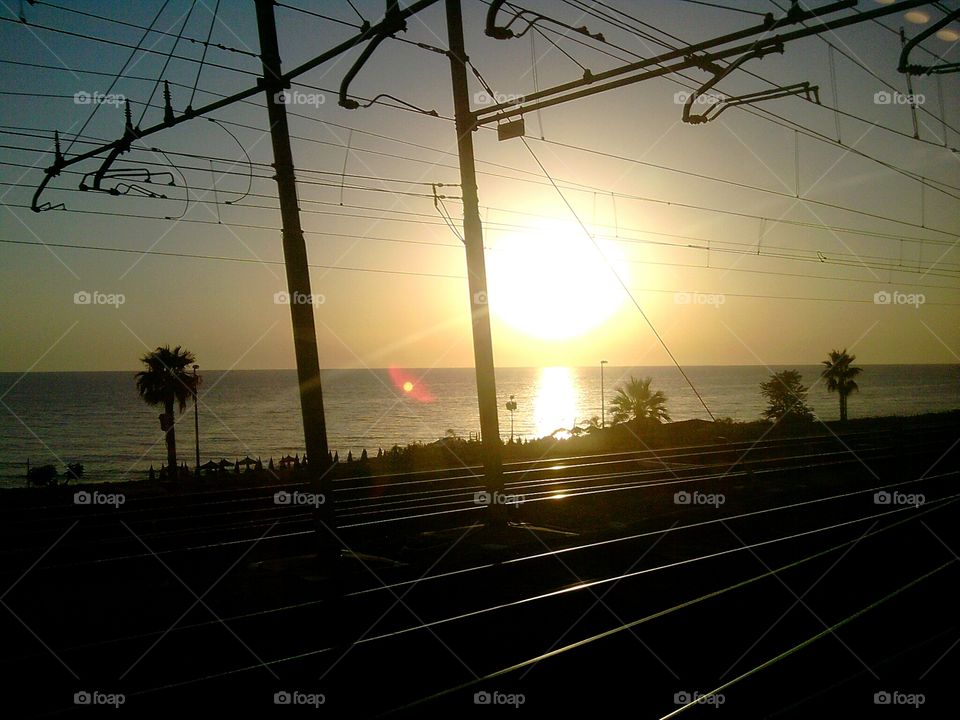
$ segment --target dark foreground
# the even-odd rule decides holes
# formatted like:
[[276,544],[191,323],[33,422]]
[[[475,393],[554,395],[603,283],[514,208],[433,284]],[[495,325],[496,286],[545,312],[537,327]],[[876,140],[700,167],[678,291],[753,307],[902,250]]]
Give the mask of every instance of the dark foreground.
[[960,585],[960,427],[950,415],[798,437],[712,440],[698,445],[515,464],[508,475],[510,528],[495,531],[479,527],[489,510],[474,499],[483,486],[471,470],[338,480],[336,538],[346,549],[333,567],[316,561],[310,506],[274,502],[275,485],[207,489],[187,493],[143,492],[76,505],[71,494],[22,494],[2,508],[2,703],[9,718],[81,714],[142,717],[242,711],[253,716],[367,717],[390,713],[405,717],[450,717],[589,712],[600,715],[623,706],[631,717],[953,717],[960,644],[957,589]]

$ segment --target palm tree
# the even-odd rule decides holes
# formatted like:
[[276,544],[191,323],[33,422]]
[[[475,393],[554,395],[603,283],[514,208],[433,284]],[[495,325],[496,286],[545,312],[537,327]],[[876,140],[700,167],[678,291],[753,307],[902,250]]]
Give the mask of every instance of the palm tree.
[[854,379],[862,372],[862,368],[852,366],[855,356],[848,355],[846,349],[839,351],[834,350],[829,353],[829,359],[822,362],[826,366],[821,375],[826,381],[827,390],[831,392],[837,392],[839,396],[840,418],[842,422],[847,420],[847,397],[853,392],[859,389]]
[[187,372],[187,368],[196,362],[193,353],[178,346],[173,349],[166,345],[143,355],[141,359],[147,369],[136,373],[136,387],[141,398],[151,406],[162,405],[165,411],[160,417],[161,429],[165,432],[166,438],[168,471],[175,477],[177,472],[176,445],[174,415],[174,402],[178,404],[180,413],[184,411],[188,398],[194,398],[196,390],[195,375]]
[[641,380],[631,376],[624,387],[618,389],[611,403],[614,424],[632,420],[660,423],[671,419],[665,406],[667,398],[662,391],[651,392],[650,387],[652,378],[648,377]]

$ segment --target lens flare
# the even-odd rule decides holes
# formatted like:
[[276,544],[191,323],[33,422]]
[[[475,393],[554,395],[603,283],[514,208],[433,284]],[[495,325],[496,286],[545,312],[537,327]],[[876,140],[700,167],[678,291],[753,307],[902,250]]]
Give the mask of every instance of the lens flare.
[[391,381],[394,387],[401,392],[404,397],[407,397],[421,403],[430,403],[435,401],[436,399],[422,379],[415,376],[409,371],[401,368],[391,367],[388,370]]

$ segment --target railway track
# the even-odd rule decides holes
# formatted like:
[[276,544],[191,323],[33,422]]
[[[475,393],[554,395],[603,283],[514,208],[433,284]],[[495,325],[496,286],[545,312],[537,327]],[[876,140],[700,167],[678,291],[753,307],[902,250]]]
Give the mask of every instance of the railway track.
[[[33,564],[20,595],[14,588],[5,601],[23,624],[5,650],[1,666],[14,683],[59,672],[58,688],[80,688],[78,667],[95,686],[123,693],[130,707],[170,710],[204,698],[243,698],[242,706],[272,708],[274,693],[323,694],[326,714],[349,716],[490,711],[473,703],[474,692],[513,695],[548,708],[589,707],[585,693],[560,699],[550,686],[578,687],[588,680],[613,698],[624,670],[611,660],[626,646],[647,677],[658,680],[639,717],[660,717],[681,707],[672,698],[717,687],[727,651],[739,646],[741,671],[775,648],[790,648],[812,635],[811,617],[790,617],[765,634],[770,619],[764,611],[779,584],[814,585],[811,596],[828,627],[902,583],[909,608],[917,608],[915,579],[942,594],[926,602],[921,651],[898,636],[882,643],[857,635],[872,663],[900,663],[956,639],[947,605],[950,567],[960,496],[956,452],[948,431],[893,437],[879,433],[844,439],[841,451],[824,444],[771,443],[766,454],[731,462],[727,448],[680,448],[652,469],[643,454],[534,463],[509,468],[508,491],[523,495],[522,514],[549,507],[549,517],[573,516],[598,504],[609,511],[633,504],[648,508],[640,530],[630,526],[617,534],[557,535],[528,526],[515,528],[524,539],[516,553],[478,562],[446,562],[482,510],[472,502],[476,477],[405,476],[387,493],[376,490],[384,481],[339,482],[343,523],[356,534],[400,527],[425,516],[445,524],[447,549],[430,562],[381,563],[359,556],[353,571],[338,579],[311,577],[302,564],[283,565],[310,535],[310,513],[283,514],[257,494],[274,487],[208,494],[182,508],[194,514],[181,519],[165,497],[80,523],[93,527],[66,555],[50,551]],[[71,603],[52,619],[49,599],[33,609],[23,603],[35,581],[42,589],[92,586],[103,612],[86,613]],[[695,488],[728,495],[723,505],[682,507],[670,501],[674,492]],[[814,653],[813,667],[859,678],[844,658]],[[32,715],[75,711],[65,691],[38,704]],[[739,696],[740,688],[756,683],[752,674],[721,694],[744,711],[759,695]],[[39,513],[61,532],[79,517],[54,506]],[[718,625],[709,649],[688,626],[690,616]],[[759,609],[749,621],[723,626],[724,613],[740,605]],[[812,707],[797,692],[762,707]],[[704,655],[693,661],[675,646],[699,641]],[[257,584],[292,578],[273,592],[248,592]],[[876,492],[923,501],[876,503]],[[119,540],[110,524],[127,525],[129,539]],[[43,627],[44,644],[23,628]],[[119,611],[130,601],[137,610],[126,617]],[[889,573],[876,574],[881,557]],[[29,544],[7,557],[25,556]],[[253,561],[253,548],[269,547]],[[705,455],[714,462],[688,462]],[[375,692],[364,682],[376,677]],[[240,511],[233,502],[253,503]]]

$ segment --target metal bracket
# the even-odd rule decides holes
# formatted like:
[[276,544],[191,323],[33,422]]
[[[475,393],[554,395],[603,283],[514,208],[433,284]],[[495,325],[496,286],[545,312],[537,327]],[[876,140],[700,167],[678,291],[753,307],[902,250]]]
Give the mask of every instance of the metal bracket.
[[[505,26],[497,26],[496,21],[496,16],[507,0],[491,0],[486,17],[485,34],[490,37],[502,40],[522,37],[533,28],[537,22],[548,22],[599,41],[604,42],[606,37],[601,33],[591,33],[586,26],[575,27],[534,11],[523,9],[515,13]],[[511,29],[511,25],[521,19],[527,22],[527,26],[517,34]]]
[[720,99],[707,107],[704,112],[695,115],[691,111],[694,103],[718,83],[749,60],[761,58],[768,54],[776,52],[781,54],[785,51],[782,42],[772,46],[745,53],[725,67],[709,60],[699,60],[694,56],[689,56],[685,59],[705,71],[713,74],[712,78],[691,93],[684,105],[682,118],[685,123],[700,124],[716,119],[726,108],[768,100],[797,95],[805,95],[807,99],[819,103],[819,87],[806,82]]
[[378,26],[380,29],[367,45],[353,65],[345,75],[340,86],[338,105],[347,109],[357,109],[361,107],[360,103],[347,96],[350,84],[383,41],[399,32],[407,30],[406,19],[401,15],[398,5],[398,0],[386,0],[386,11],[384,19]]
[[909,54],[914,47],[952,21],[960,18],[960,8],[951,12],[907,42],[904,46],[899,59],[898,72],[911,75],[946,74],[960,70],[960,63],[944,63],[937,65],[922,65],[909,63]]

